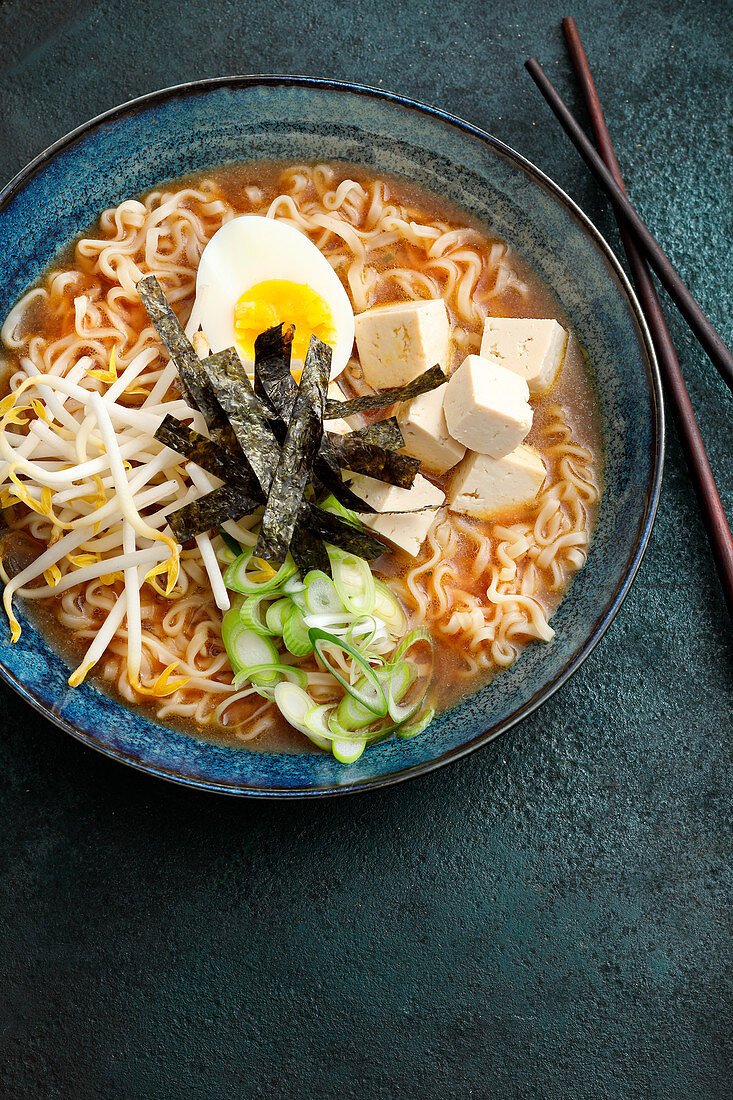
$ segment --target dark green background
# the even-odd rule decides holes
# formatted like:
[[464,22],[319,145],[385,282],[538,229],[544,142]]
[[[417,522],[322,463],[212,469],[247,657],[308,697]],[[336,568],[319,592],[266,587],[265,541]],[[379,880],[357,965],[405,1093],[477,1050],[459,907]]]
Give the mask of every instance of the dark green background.
[[[386,792],[314,804],[268,805],[195,794],[140,776],[85,749],[47,724],[3,687],[1,707],[0,1093],[4,1097],[168,1097],[541,1098],[719,1098],[730,1096],[730,821],[731,634],[675,434],[670,430],[664,491],[651,545],[629,598],[603,641],[568,685],[520,728],[456,766]],[[285,72],[363,81],[444,107],[495,133],[554,177],[618,245],[606,206],[521,66],[534,53],[577,105],[559,25],[562,15],[576,14],[634,200],[725,337],[731,337],[730,2],[576,0],[575,8],[537,0],[500,4],[264,0],[148,3],[7,0],[0,4],[0,179],[5,180],[55,138],[99,111],[158,87],[220,73]],[[728,512],[733,515],[730,395],[670,308],[673,333]]]

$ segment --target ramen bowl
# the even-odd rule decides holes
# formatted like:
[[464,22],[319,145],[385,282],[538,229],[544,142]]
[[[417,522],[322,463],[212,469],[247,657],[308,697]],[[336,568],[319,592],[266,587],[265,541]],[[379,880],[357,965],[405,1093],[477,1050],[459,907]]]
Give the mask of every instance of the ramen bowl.
[[606,242],[577,206],[539,170],[493,137],[445,113],[390,94],[341,83],[286,77],[234,77],[183,85],[137,99],[85,124],[39,156],[0,195],[0,250],[6,261],[0,296],[1,317],[61,250],[93,222],[102,210],[175,177],[235,161],[345,161],[404,178],[458,206],[502,236],[554,291],[590,359],[601,417],[604,455],[603,492],[588,559],[553,617],[554,641],[527,647],[515,663],[486,686],[435,719],[424,733],[410,740],[390,739],[370,747],[354,765],[343,765],[327,754],[257,752],[216,744],[156,721],[147,711],[129,707],[90,681],[70,690],[67,665],[19,607],[23,634],[14,646],[5,627],[0,640],[0,674],[20,695],[53,723],[99,751],[146,772],[193,787],[232,794],[276,797],[321,796],[387,785],[430,770],[475,750],[532,712],[576,670],[605,631],[629,589],[649,537],[659,494],[663,448],[663,419],[659,379],[649,336],[633,292]]

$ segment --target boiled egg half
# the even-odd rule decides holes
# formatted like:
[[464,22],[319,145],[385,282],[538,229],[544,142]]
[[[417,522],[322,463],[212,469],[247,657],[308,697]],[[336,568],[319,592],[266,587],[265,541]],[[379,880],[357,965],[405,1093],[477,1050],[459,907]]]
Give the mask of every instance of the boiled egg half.
[[254,215],[244,215],[225,223],[208,242],[202,254],[197,274],[196,297],[187,332],[189,336],[201,328],[213,353],[235,346],[248,371],[252,373],[255,340],[260,333],[281,322],[295,326],[292,354],[293,372],[297,379],[312,333],[332,348],[331,380],[343,371],[352,353],[354,338],[354,315],[348,296],[335,272],[325,257],[300,231],[281,221]]

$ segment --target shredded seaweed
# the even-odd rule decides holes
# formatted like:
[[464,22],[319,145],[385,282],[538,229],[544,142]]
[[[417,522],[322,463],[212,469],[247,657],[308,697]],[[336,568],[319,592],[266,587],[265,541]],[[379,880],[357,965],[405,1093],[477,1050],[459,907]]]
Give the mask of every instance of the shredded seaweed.
[[329,468],[322,470],[319,457],[314,467],[321,475],[319,479],[324,491],[330,492],[344,507],[359,513],[376,514],[376,509],[354,493],[346,482],[342,480],[340,468],[336,477]]
[[410,489],[421,464],[418,459],[389,450],[364,440],[354,433],[335,437],[332,441],[338,458],[341,465],[355,472],[363,473],[373,478],[401,488]]
[[292,325],[285,327],[282,323],[259,335],[255,341],[254,380],[254,392],[264,406],[268,407],[272,414],[272,419],[281,424],[284,433],[287,428],[298,391],[298,387],[291,373],[291,352],[294,329]]
[[305,577],[311,570],[319,570],[330,576],[332,575],[330,559],[324,541],[312,527],[311,518],[304,505],[295,528],[290,546],[290,553],[295,562],[301,577]]
[[342,468],[362,472],[403,488],[411,487],[419,462],[395,452],[404,442],[394,417],[340,437],[325,435],[323,421],[383,407],[433,389],[446,380],[440,367],[434,367],[404,387],[349,402],[326,400],[332,349],[312,336],[299,386],[292,377],[290,367],[293,326],[278,325],[259,336],[255,345],[255,382],[253,387],[234,347],[200,360],[154,276],[147,276],[137,284],[142,303],[178,370],[191,403],[203,414],[211,439],[166,416],[155,437],[226,483],[171,515],[168,522],[181,543],[226,521],[247,515],[266,502],[256,553],[266,560],[281,564],[290,550],[302,574],[316,568],[330,574],[330,564],[324,540],[370,560],[384,552],[384,544],[363,529],[318,508],[305,495],[309,482],[315,491],[328,490],[341,504],[357,513],[374,512],[374,508],[357,496],[343,479]]
[[392,450],[398,450],[404,446],[404,439],[398,421],[394,416],[354,430],[351,434],[367,442]]
[[258,480],[238,446],[236,455],[167,414],[154,434],[157,440],[223,481],[240,485],[251,497],[265,499]]
[[[282,443],[287,432],[287,427],[299,389],[290,372],[290,353],[294,330],[291,326],[287,328],[280,324],[261,334],[255,341],[254,392],[261,402],[271,410],[269,421],[273,433]],[[329,438],[324,434],[312,470],[315,488],[329,491],[346,507],[356,511],[373,513],[374,509],[355,495],[343,480],[340,465]]]
[[149,275],[137,282],[136,287],[142,303],[152,323],[176,366],[185,389],[194,407],[201,412],[209,429],[223,426],[224,422],[206,373],[202,368],[201,362],[165,296],[163,289],[154,275]]
[[227,520],[237,520],[261,507],[261,501],[252,499],[240,485],[225,485],[218,488],[172,513],[167,519],[178,542],[183,543],[199,534],[205,533]]
[[332,356],[331,348],[313,335],[305,359],[302,374],[279,459],[271,484],[255,553],[269,562],[281,563],[285,560],[295,527],[306,484],[320,445],[323,427],[323,412]]
[[436,364],[405,385],[372,395],[367,395],[342,402],[338,400],[327,400],[324,415],[327,420],[348,417],[358,413],[386,407],[395,403],[408,400],[432,390],[445,383],[446,376],[441,367]]
[[267,411],[255,395],[250,382],[235,351],[231,348],[232,354],[228,356],[214,357],[201,361],[201,365],[205,370],[218,403],[229,422],[239,445],[248,461],[264,492],[268,492],[280,455],[280,446],[268,422]]
[[338,516],[313,505],[309,505],[309,527],[328,543],[368,560],[372,560],[382,555],[386,549],[385,545],[377,538],[361,526],[357,526]]

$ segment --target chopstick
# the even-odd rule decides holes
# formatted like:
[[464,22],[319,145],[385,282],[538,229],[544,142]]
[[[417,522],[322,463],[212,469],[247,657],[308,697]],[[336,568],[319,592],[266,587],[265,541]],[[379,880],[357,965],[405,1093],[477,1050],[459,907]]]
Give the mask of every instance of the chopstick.
[[650,231],[628,199],[624,191],[534,57],[525,63],[526,68],[568,136],[605,192],[623,216],[625,223],[632,231],[646,258],[729,388],[733,392],[733,356],[703,311]]
[[[636,289],[654,341],[665,387],[665,394],[672,408],[701,511],[711,549],[730,618],[733,622],[733,536],[727,521],[704,444],[650,271],[625,225],[621,212],[617,210],[619,229]],[[597,146],[604,161],[621,189],[626,190],[589,65],[574,18],[566,17],[562,22],[573,67],[583,92]]]

